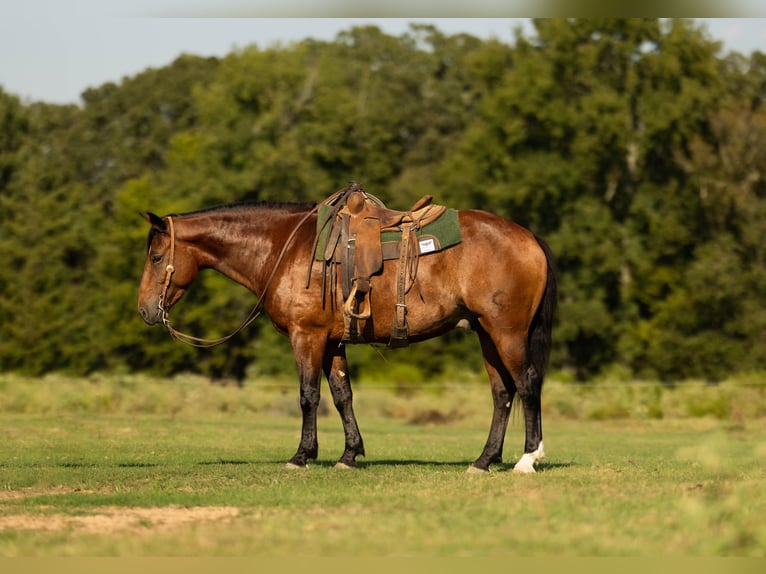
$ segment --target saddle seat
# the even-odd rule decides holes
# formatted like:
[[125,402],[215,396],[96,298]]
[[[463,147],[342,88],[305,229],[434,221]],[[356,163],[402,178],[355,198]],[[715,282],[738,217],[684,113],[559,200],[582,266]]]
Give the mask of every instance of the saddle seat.
[[445,211],[445,206],[432,205],[432,196],[426,195],[417,201],[409,211],[398,211],[387,208],[375,198],[358,189],[349,194],[346,204],[346,208],[352,217],[360,219],[372,219],[377,221],[381,233],[389,231],[400,230],[403,223],[416,223],[421,228],[431,223],[440,217]]

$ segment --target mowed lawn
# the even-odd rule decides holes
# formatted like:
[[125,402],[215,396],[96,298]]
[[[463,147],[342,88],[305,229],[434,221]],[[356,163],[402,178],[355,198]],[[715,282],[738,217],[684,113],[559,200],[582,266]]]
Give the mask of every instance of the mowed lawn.
[[522,416],[511,422],[506,443],[506,464],[481,477],[464,472],[485,444],[490,412],[485,415],[445,420],[425,417],[420,423],[358,412],[368,454],[356,472],[332,468],[343,447],[343,433],[334,410],[319,418],[320,459],[307,470],[287,470],[284,464],[298,446],[300,416],[276,412],[244,413],[2,413],[0,432],[0,556],[308,556],[563,556],[763,556],[766,552],[766,422],[763,418],[735,422],[710,417],[662,420],[571,420],[554,417],[544,418],[547,457],[535,475],[520,476],[510,472],[523,443]]

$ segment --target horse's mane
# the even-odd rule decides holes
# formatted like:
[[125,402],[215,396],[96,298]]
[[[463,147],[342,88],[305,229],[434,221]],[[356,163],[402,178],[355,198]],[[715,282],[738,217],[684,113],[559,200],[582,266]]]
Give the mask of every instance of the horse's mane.
[[179,214],[168,214],[173,217],[184,217],[212,213],[228,211],[269,210],[286,210],[292,212],[301,212],[311,210],[316,206],[316,202],[284,202],[264,201],[247,201],[231,203],[219,205]]
[[[285,202],[263,201],[245,201],[218,205],[189,212],[167,214],[174,218],[182,218],[211,213],[232,212],[255,210],[284,210],[297,213],[309,211],[316,206],[316,202]],[[151,245],[153,238],[159,231],[152,227],[147,238],[147,252]]]

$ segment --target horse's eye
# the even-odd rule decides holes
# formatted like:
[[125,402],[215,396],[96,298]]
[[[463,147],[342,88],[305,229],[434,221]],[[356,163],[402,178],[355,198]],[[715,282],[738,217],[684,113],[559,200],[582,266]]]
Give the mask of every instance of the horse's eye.
[[152,253],[151,258],[152,263],[158,263],[163,259],[163,255],[157,254],[153,254]]

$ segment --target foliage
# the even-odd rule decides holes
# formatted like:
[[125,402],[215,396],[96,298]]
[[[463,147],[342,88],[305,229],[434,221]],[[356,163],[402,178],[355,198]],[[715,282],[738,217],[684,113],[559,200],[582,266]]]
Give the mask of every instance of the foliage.
[[[0,373],[0,413],[52,416],[112,414],[119,415],[207,416],[225,413],[247,416],[282,415],[300,418],[297,386],[292,375],[274,376],[258,372],[244,384],[212,384],[202,375],[181,374],[172,378],[154,377],[143,374],[95,374],[86,378],[52,374],[39,378]],[[757,372],[715,384],[693,381],[678,385],[632,380],[619,381],[610,376],[591,383],[562,382],[556,378],[547,382],[542,398],[545,419],[555,425],[564,420],[597,421],[606,420],[648,422],[656,420],[715,419],[738,425],[747,421],[766,420],[766,372]],[[367,418],[389,418],[415,425],[437,425],[449,422],[484,427],[492,403],[487,389],[471,380],[455,383],[417,380],[422,376],[409,361],[390,366],[376,379],[363,378],[355,390],[355,404],[362,426]],[[320,413],[335,418],[331,396],[325,385],[322,390]]]
[[[766,232],[766,55],[721,54],[719,45],[688,20],[626,19],[534,20],[535,33],[527,38],[518,30],[515,45],[463,35],[448,36],[431,26],[416,25],[397,38],[370,26],[350,28],[331,42],[307,41],[263,50],[250,45],[219,59],[183,55],[170,65],[85,91],[80,107],[24,102],[0,89],[0,311],[0,370],[34,373],[150,372],[165,375],[191,371],[217,378],[282,375],[293,368],[289,347],[261,320],[244,335],[213,351],[190,350],[142,324],[134,310],[147,230],[137,211],[178,212],[241,200],[321,200],[353,178],[394,207],[405,208],[427,192],[453,207],[490,209],[515,220],[548,239],[557,256],[560,275],[560,309],[554,337],[553,368],[584,380],[617,367],[642,378],[722,380],[737,372],[766,369],[766,253],[761,239]],[[220,276],[203,276],[173,317],[187,330],[211,337],[234,329],[254,302],[253,296]],[[398,366],[400,377],[425,380],[481,370],[476,340],[460,335],[401,351],[402,360],[419,366],[416,374]],[[361,348],[353,375],[371,380],[381,368],[379,354]]]

